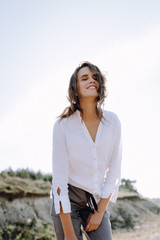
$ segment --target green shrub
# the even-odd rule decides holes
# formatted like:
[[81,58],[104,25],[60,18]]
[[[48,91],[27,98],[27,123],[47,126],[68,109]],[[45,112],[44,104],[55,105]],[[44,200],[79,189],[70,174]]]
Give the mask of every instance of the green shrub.
[[1,171],[0,176],[3,177],[7,177],[7,175],[13,177],[25,178],[35,180],[41,179],[42,180],[52,182],[52,175],[50,174],[45,174],[40,171],[36,172],[34,172],[34,171],[27,168],[25,169],[18,169],[15,171],[13,171],[10,167],[9,169]]
[[120,189],[125,189],[131,192],[137,192],[136,187],[135,189],[134,185],[136,182],[136,180],[132,180],[126,179],[123,178],[121,181]]
[[40,240],[53,240],[55,239],[55,235],[53,230],[53,226],[50,224],[41,222],[41,221],[38,222],[37,220],[33,220],[28,224],[24,224],[18,223],[13,225],[9,225],[4,228],[2,233],[0,235],[0,240]]

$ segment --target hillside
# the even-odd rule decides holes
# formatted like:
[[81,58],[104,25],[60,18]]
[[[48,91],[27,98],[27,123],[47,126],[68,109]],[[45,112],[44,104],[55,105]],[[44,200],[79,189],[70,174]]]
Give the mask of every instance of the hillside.
[[[6,174],[4,175],[0,175],[0,239],[6,240],[10,239],[33,240],[31,239],[44,240],[49,240],[54,239],[54,234],[52,224],[52,220],[50,216],[50,207],[51,201],[49,196],[51,187],[51,182],[40,179],[35,180],[17,177],[18,176],[10,176]],[[160,209],[159,205],[154,201],[149,199],[145,199],[136,192],[131,192],[124,189],[119,192],[119,196],[116,204],[109,204],[110,217],[113,231],[116,232],[132,231],[138,227],[136,226],[141,226],[145,223],[146,219],[155,219],[155,217],[159,217]]]

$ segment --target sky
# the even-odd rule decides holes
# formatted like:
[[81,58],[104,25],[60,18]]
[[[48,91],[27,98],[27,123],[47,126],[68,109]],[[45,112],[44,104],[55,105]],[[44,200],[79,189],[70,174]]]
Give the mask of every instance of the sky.
[[83,0],[79,1],[73,0],[51,0],[13,0],[0,0],[0,131],[0,171],[10,167],[14,170],[21,168],[27,168],[46,173],[51,173],[52,169],[51,151],[52,147],[52,129],[57,116],[68,106],[67,95],[68,86],[70,77],[81,61],[87,60],[98,66],[107,77],[108,96],[105,101],[105,109],[116,113],[121,121],[122,129],[123,152],[122,169],[122,178],[136,180],[136,189],[145,197],[160,197],[160,190],[159,186],[160,180],[159,172],[160,164],[160,112],[159,108],[160,96],[160,1],[152,0],[133,1],[129,0]]

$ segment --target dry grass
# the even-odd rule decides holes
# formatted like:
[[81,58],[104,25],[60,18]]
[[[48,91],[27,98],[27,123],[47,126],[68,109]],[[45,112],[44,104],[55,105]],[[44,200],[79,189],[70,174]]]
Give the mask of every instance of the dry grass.
[[46,182],[42,180],[38,180],[24,179],[17,177],[12,177],[8,176],[5,178],[1,176],[0,177],[0,195],[9,199],[11,198],[12,199],[19,197],[32,196],[49,196],[50,191],[51,187],[51,183],[47,181],[48,182]]
[[122,188],[119,192],[118,197],[119,199],[126,198],[132,198],[130,197],[138,198],[136,197],[140,198],[141,196],[136,192],[131,192],[127,190],[122,190]]

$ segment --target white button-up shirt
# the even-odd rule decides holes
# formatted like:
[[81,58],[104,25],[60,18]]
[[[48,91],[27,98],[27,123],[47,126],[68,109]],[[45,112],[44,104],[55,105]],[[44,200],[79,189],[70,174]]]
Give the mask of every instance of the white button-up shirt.
[[[57,119],[54,125],[53,134],[53,150],[52,154],[53,168],[52,192],[54,196],[55,210],[57,214],[60,213],[60,202],[61,202],[64,214],[71,211],[70,201],[68,195],[68,183],[72,185],[90,192],[95,198],[98,203],[100,198],[107,198],[111,195],[110,201],[115,202],[117,198],[120,181],[121,159],[121,129],[120,122],[116,114],[109,111],[103,110],[103,116],[102,120],[99,124],[96,135],[95,142],[93,141],[85,124],[80,115],[80,111],[78,109],[75,113],[68,117],[61,120]],[[60,190],[60,194],[57,193],[58,187]]]

